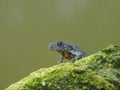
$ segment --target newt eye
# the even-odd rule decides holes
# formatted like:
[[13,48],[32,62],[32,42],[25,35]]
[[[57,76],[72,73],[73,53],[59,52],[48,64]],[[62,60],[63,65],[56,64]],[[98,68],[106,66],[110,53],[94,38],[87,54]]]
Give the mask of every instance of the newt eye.
[[61,46],[62,45],[62,41],[60,41],[56,43],[58,44],[56,45]]

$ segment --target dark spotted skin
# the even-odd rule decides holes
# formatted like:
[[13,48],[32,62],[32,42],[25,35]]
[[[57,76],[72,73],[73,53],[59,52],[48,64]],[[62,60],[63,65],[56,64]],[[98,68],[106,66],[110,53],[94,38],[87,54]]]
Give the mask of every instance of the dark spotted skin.
[[73,61],[78,60],[82,58],[87,56],[87,54],[76,46],[72,44],[67,43],[62,41],[57,41],[59,42],[54,42],[50,43],[48,49],[49,47],[49,50],[57,51],[57,52],[61,53],[60,60],[59,58],[58,63],[62,63],[64,58],[68,59],[70,62],[75,62]]

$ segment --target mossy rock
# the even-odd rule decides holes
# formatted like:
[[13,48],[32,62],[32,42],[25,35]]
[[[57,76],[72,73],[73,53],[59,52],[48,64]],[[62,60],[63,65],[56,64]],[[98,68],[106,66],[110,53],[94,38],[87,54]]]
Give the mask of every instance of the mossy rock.
[[19,81],[14,84],[11,85],[7,88],[4,90],[120,90],[120,46],[112,45],[111,45],[106,48],[101,50],[94,54],[80,60],[79,60],[72,64],[70,63],[64,63],[47,68],[43,68],[30,74],[30,75]]

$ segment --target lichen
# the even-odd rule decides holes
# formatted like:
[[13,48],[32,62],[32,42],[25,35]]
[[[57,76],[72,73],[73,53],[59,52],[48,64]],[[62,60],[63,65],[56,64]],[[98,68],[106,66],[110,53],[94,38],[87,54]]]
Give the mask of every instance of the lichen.
[[70,63],[64,63],[57,65],[51,66],[53,67],[39,69],[39,70],[32,73],[30,75],[19,81],[14,84],[11,85],[7,88],[4,90],[120,90],[120,47],[116,45],[111,45],[106,48],[101,50],[96,53],[85,58],[79,60],[72,64]]

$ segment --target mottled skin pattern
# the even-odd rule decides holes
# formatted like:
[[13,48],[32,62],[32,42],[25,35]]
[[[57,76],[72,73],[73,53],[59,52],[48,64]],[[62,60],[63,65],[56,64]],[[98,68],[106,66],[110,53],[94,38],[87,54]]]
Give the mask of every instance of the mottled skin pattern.
[[59,58],[58,63],[62,63],[64,58],[68,59],[71,63],[75,61],[76,60],[78,60],[82,58],[87,56],[87,54],[79,48],[76,46],[72,44],[66,43],[68,42],[59,41],[58,42],[54,42],[50,43],[48,48],[50,49],[48,50],[56,51],[60,53],[61,53],[60,60]]

